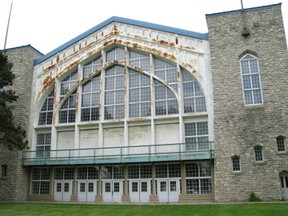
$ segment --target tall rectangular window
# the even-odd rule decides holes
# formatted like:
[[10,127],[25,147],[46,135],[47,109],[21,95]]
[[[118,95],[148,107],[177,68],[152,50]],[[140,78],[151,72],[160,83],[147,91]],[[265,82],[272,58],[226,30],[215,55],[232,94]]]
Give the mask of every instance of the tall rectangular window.
[[151,116],[151,96],[150,91],[151,93],[150,82],[150,77],[147,76],[139,73],[130,69],[129,72],[129,117],[133,118],[138,117],[144,117]]
[[241,171],[240,162],[240,157],[238,156],[233,156],[232,159],[232,169],[234,172]]
[[124,96],[125,92],[125,84],[124,67],[123,67],[116,65],[106,70],[105,75],[105,94],[104,98],[105,106],[104,110],[105,114],[104,113],[105,120],[110,119],[120,119],[124,118],[124,104],[125,100]]
[[277,144],[277,148],[278,152],[285,152],[286,151],[285,138],[284,136],[279,136],[276,138]]
[[258,161],[263,161],[263,147],[261,146],[256,146],[254,147],[255,153],[255,160]]
[[245,105],[250,105],[261,104],[263,103],[262,92],[259,67],[258,63],[258,59],[254,56],[248,54],[241,58],[240,63],[242,78],[242,84],[244,97],[244,101]]

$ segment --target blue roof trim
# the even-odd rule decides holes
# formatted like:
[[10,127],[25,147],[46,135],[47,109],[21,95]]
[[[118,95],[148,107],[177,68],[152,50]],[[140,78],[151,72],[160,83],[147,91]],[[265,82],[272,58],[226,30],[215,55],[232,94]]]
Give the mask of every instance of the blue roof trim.
[[113,22],[118,22],[142,27],[168,32],[185,36],[192,37],[199,39],[208,40],[208,33],[199,33],[187,30],[180,29],[172,27],[161,25],[146,22],[134,20],[131,19],[114,16],[99,24],[85,32],[76,37],[53,50],[45,55],[34,61],[34,65],[40,64],[42,62],[75,43],[79,41],[93,33],[106,26]]
[[206,14],[206,17],[219,16],[225,15],[229,14],[240,13],[244,11],[244,12],[255,11],[259,10],[268,9],[272,8],[281,7],[282,3],[278,3],[278,4],[267,5],[258,7],[249,8],[242,10],[242,9],[230,11],[220,12],[221,13]]

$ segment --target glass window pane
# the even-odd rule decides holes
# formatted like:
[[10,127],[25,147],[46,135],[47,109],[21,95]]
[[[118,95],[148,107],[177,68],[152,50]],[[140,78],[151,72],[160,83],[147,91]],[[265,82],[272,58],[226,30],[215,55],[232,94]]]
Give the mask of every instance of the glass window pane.
[[155,102],[156,115],[166,115],[167,111],[166,107],[166,103],[165,101],[161,101],[159,102]]
[[258,73],[259,72],[258,69],[257,61],[255,58],[254,60],[250,60],[249,63],[250,63],[250,67],[251,73]]
[[168,114],[177,114],[178,112],[178,104],[177,100],[169,100],[168,102],[167,100],[168,110]]
[[203,97],[198,97],[200,98],[195,98],[196,110],[196,112],[206,112],[206,105],[205,98]]
[[188,83],[183,83],[183,93],[184,97],[190,97],[194,96],[194,83],[192,82]]
[[118,76],[114,78],[116,78],[115,82],[116,80],[116,88],[114,89],[123,89],[124,87],[124,76]]
[[110,92],[105,92],[105,105],[115,104],[114,103],[114,91],[108,91]]
[[93,93],[95,94],[91,94],[92,99],[91,104],[91,106],[99,106],[100,96],[100,94],[98,93]]
[[89,94],[86,94],[82,95],[82,105],[80,106],[85,107],[89,107],[90,105],[90,99],[91,95]]
[[241,61],[241,66],[242,74],[248,74],[249,72],[249,66],[248,61],[243,61],[245,60]]
[[124,118],[124,105],[119,105],[121,106],[115,106],[115,119],[120,119]]
[[104,111],[105,109],[105,119],[114,119],[114,111],[113,107],[105,107]]
[[124,91],[120,90],[122,91],[115,91],[116,96],[115,99],[115,104],[120,104],[124,103]]
[[144,117],[151,116],[151,106],[150,102],[148,103],[141,103],[141,117]]
[[114,89],[114,79],[116,78],[112,77],[106,77],[105,80],[105,88],[106,90],[110,90]]
[[159,85],[161,86],[155,86],[155,100],[167,99],[166,98],[166,87],[163,85]]
[[89,81],[85,83],[82,87],[82,93],[91,92],[91,81]]
[[139,94],[139,89],[130,89],[129,92],[129,102],[139,102],[140,99]]
[[252,87],[255,88],[260,88],[260,85],[259,74],[255,74],[251,76],[252,83]]
[[208,123],[206,122],[198,122],[197,125],[197,135],[207,135],[208,133]]
[[129,107],[129,117],[133,118],[134,117],[140,117],[140,108],[139,104],[130,104]]
[[184,99],[184,112],[187,113],[191,112],[195,112],[195,108],[194,101],[196,99],[192,98],[187,98],[189,99]]
[[251,85],[250,76],[249,75],[245,75],[244,77],[243,75],[243,85],[244,89],[251,89]]
[[245,90],[244,93],[245,100],[245,104],[250,105],[248,104],[253,104],[252,91],[250,90]]
[[254,103],[258,104],[261,103],[262,103],[261,89],[260,91],[260,89],[258,90],[254,90],[253,93],[254,99]]
[[186,193],[189,194],[199,194],[199,179],[187,179],[186,182]]
[[185,135],[188,136],[192,136],[196,135],[196,127],[195,123],[186,123],[185,126]]
[[148,87],[146,88],[142,88],[141,91],[141,101],[150,101],[150,88]]
[[87,109],[81,109],[81,121],[90,121],[90,108],[85,108]]

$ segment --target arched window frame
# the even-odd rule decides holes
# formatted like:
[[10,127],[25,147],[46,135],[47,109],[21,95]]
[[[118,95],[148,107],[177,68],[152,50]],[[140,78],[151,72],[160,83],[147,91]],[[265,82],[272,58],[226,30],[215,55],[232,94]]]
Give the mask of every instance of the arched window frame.
[[[169,115],[187,113],[207,112],[204,92],[200,85],[193,75],[189,73],[190,79],[185,78],[185,84],[193,85],[193,94],[181,97],[182,103],[187,109],[179,113],[179,98],[176,94],[182,94],[183,84],[182,78],[177,77],[179,67],[183,74],[186,69],[177,66],[177,64],[155,56],[151,54],[121,46],[117,45],[105,51],[100,55],[96,54],[94,59],[85,62],[79,70],[75,69],[61,81],[60,94],[60,103],[65,96],[65,100],[58,111],[58,123],[62,124],[88,121],[102,121],[129,118],[166,116]],[[114,67],[125,67],[125,74],[124,81],[127,85],[127,89],[129,93],[124,95],[125,96],[123,104],[115,104],[114,100],[114,106],[119,105],[120,113],[116,110],[112,110],[112,106],[106,105],[106,94],[108,94],[106,87],[107,71]],[[150,80],[150,93],[151,91],[150,100],[140,101],[138,105],[141,113],[130,115],[130,103],[129,96],[130,92],[129,79],[129,71],[132,70],[141,75],[147,75]],[[102,89],[99,91],[101,100],[98,111],[92,110],[94,106],[82,106],[83,92],[81,91],[86,82],[90,82],[86,78],[92,79],[100,72],[100,81]],[[155,91],[157,87],[165,86],[165,98],[157,99]],[[78,99],[79,109],[81,110],[79,120],[76,119],[76,106],[78,106],[74,101],[76,101],[76,91],[80,92],[80,96]],[[156,61],[165,66],[161,69],[157,70],[154,66]],[[114,116],[107,115],[107,111],[112,112]],[[87,116],[82,118],[82,112],[86,112]],[[83,82],[79,84],[79,79],[83,78]],[[119,74],[115,74],[114,80],[116,79]],[[164,108],[158,112],[157,108]],[[150,107],[148,109],[148,102],[150,102]],[[126,109],[120,107],[120,105],[123,105]],[[171,69],[175,72],[171,74]],[[73,93],[69,93],[73,88]],[[182,93],[178,92],[181,88]],[[177,86],[181,83],[181,87]],[[75,85],[79,86],[75,89]],[[151,102],[154,98],[154,103]],[[118,91],[120,89],[113,89]],[[182,77],[188,77],[186,75]]]
[[260,162],[264,160],[263,153],[263,146],[258,145],[254,147],[255,159],[256,162]]
[[243,93],[244,103],[247,106],[255,105],[259,105],[263,104],[263,95],[260,71],[258,58],[254,55],[247,53],[239,61],[240,65],[242,84],[242,89]]
[[284,136],[280,135],[281,136],[276,137],[277,149],[278,152],[286,152],[287,147],[286,146],[286,138]]

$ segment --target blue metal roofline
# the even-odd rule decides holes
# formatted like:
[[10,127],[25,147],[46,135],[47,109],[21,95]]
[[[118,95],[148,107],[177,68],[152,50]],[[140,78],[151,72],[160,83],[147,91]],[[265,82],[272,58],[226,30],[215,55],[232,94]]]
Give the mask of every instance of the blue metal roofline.
[[257,7],[249,8],[242,10],[243,9],[228,11],[223,12],[208,14],[206,14],[206,17],[220,16],[225,15],[231,14],[240,13],[244,11],[245,12],[255,11],[259,10],[268,9],[272,8],[281,7],[282,3],[277,3],[279,4],[275,4],[262,6]]
[[208,40],[208,33],[200,33],[176,28],[162,25],[155,24],[131,19],[114,16],[110,18],[92,28],[76,37],[53,50],[45,55],[34,61],[34,65],[40,64],[42,62],[46,60],[54,55],[59,52],[88,36],[113,22],[117,22],[134,25],[138,26],[152,29],[162,31],[168,32],[176,34],[195,38],[204,40]]

